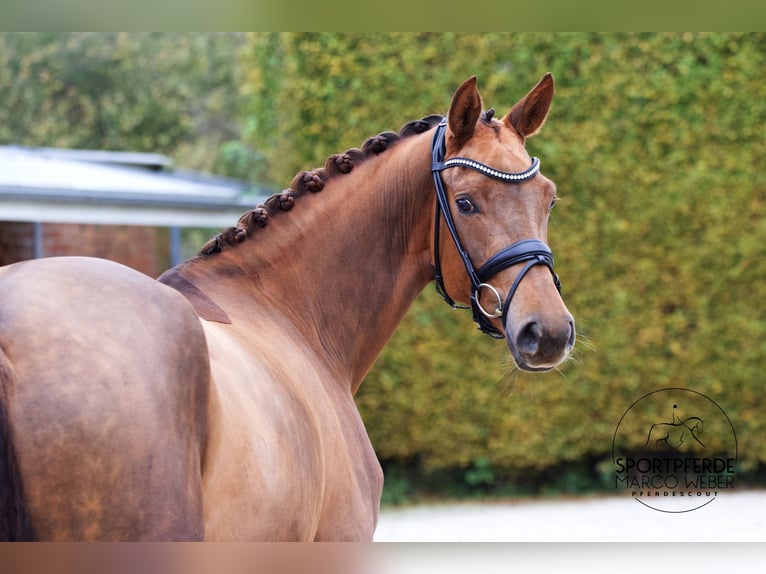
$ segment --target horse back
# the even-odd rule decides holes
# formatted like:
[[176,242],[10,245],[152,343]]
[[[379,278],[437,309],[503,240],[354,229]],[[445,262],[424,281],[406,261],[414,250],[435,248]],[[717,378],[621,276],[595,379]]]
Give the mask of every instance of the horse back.
[[45,540],[96,540],[201,539],[204,533],[201,493],[201,471],[207,423],[206,414],[210,372],[204,333],[191,305],[177,292],[129,268],[102,260],[83,258],[56,258],[22,263],[0,269],[0,347],[4,360],[0,414],[7,413],[6,459],[16,463],[16,493],[22,492],[29,518],[36,537]]

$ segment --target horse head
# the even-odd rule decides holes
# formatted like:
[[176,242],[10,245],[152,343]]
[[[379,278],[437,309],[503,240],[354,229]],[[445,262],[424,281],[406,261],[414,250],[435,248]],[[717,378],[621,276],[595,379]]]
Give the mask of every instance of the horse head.
[[495,118],[492,110],[484,111],[475,78],[469,78],[455,91],[446,120],[437,130],[432,148],[434,180],[437,190],[437,215],[441,214],[435,226],[434,254],[437,287],[448,302],[470,305],[481,330],[497,338],[504,338],[518,367],[527,371],[546,371],[554,368],[567,357],[575,342],[574,320],[560,296],[558,279],[553,272],[553,256],[547,245],[547,221],[556,200],[556,188],[553,182],[539,172],[539,161],[530,157],[525,148],[525,139],[537,133],[546,119],[554,92],[553,76],[547,75],[501,119]]

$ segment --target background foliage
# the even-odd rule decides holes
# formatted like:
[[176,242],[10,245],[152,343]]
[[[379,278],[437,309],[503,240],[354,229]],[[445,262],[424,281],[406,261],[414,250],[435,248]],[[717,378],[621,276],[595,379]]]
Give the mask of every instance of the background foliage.
[[363,385],[357,400],[378,454],[388,468],[394,490],[419,477],[434,481],[458,478],[466,488],[538,489],[539,481],[572,491],[608,478],[611,442],[617,422],[632,402],[650,391],[671,386],[689,387],[711,397],[728,413],[738,434],[741,470],[754,472],[766,462],[763,369],[766,352],[766,218],[766,140],[762,132],[766,117],[766,34],[267,34],[200,36],[0,36],[0,141],[55,145],[85,145],[163,151],[192,166],[250,178],[277,188],[287,187],[295,172],[323,164],[326,156],[360,144],[366,137],[431,113],[444,113],[455,88],[468,76],[476,73],[486,106],[505,112],[548,70],[555,74],[557,91],[546,127],[527,146],[557,183],[562,201],[552,215],[549,234],[568,306],[576,318],[580,337],[575,359],[551,375],[513,373],[504,345],[480,335],[467,315],[447,309],[430,289],[419,298]]
[[[465,482],[486,485],[562,480],[577,489],[581,477],[608,479],[611,443],[617,422],[633,401],[652,390],[673,386],[690,387],[715,399],[731,417],[739,438],[741,469],[753,470],[766,460],[762,366],[766,357],[764,219],[766,138],[761,134],[766,117],[766,86],[760,74],[766,58],[765,35],[623,34],[502,34],[306,35],[255,36],[249,58],[254,146],[269,151],[263,177],[288,182],[287,174],[322,163],[325,156],[361,142],[364,137],[429,113],[446,111],[452,91],[468,75],[477,74],[486,105],[506,110],[546,71],[554,71],[558,88],[545,130],[528,144],[532,154],[541,156],[545,173],[557,182],[562,201],[553,215],[549,233],[568,302],[581,334],[576,358],[557,373],[544,376],[508,373],[505,347],[478,334],[467,317],[448,310],[429,290],[418,301],[364,384],[357,398],[378,454],[386,461],[399,463],[398,473],[411,477],[412,468],[435,477],[456,469]],[[662,421],[671,413],[656,413]]]
[[237,52],[244,46],[245,36],[236,34],[113,33],[4,33],[0,38],[0,144],[140,151],[169,154],[185,167],[236,175],[236,159],[225,154],[226,144],[239,141],[240,128],[237,113],[243,100],[239,88],[242,79]]

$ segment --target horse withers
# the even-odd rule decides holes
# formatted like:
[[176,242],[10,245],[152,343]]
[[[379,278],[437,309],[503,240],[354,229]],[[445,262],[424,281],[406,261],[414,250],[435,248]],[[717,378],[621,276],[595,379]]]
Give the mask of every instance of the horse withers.
[[449,304],[469,306],[481,331],[505,341],[520,370],[549,371],[565,360],[575,341],[574,321],[561,299],[547,238],[547,221],[557,190],[524,148],[525,139],[540,130],[553,97],[553,77],[547,75],[501,119],[484,110],[474,77],[457,89],[446,117],[430,116],[369,139],[364,145],[330,157],[323,168],[297,174],[290,187],[244,215],[203,247],[199,255],[166,272],[156,281],[126,267],[98,259],[56,258],[19,263],[0,269],[0,539],[11,540],[371,540],[377,520],[383,476],[353,398],[367,371],[418,294],[433,280]]

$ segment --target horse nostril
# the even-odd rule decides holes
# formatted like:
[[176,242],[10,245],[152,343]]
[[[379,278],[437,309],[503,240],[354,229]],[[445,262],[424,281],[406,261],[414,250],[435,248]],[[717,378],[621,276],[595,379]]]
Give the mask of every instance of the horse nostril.
[[570,334],[567,344],[567,351],[571,351],[574,347],[576,339],[576,332],[574,323],[571,319],[569,322]]
[[536,354],[539,348],[542,332],[538,323],[533,320],[523,327],[519,332],[516,339],[516,346],[519,351],[528,356],[532,356]]

